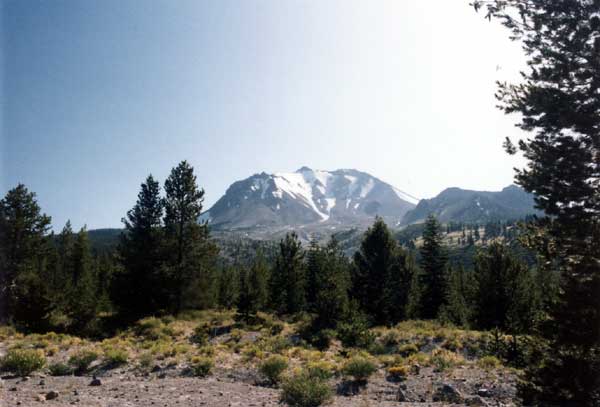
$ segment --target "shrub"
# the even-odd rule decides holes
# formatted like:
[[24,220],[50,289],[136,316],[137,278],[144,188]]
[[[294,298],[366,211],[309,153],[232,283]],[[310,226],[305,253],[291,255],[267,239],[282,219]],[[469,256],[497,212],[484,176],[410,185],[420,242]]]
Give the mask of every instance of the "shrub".
[[149,369],[152,365],[154,363],[154,359],[151,353],[150,352],[146,352],[139,357],[139,364],[142,369]]
[[398,331],[394,330],[389,330],[385,332],[381,338],[381,342],[386,346],[393,346],[398,344],[399,342],[400,336]]
[[409,368],[406,366],[393,366],[388,369],[388,374],[392,379],[397,380],[405,380],[409,373]]
[[484,356],[477,361],[477,365],[481,368],[487,370],[489,370],[497,368],[501,366],[501,362],[500,361],[497,357],[493,356]]
[[323,380],[328,380],[333,376],[334,372],[334,366],[330,363],[326,361],[315,361],[313,362],[308,362],[306,368],[306,372],[309,376],[317,378]]
[[285,381],[282,386],[282,391],[281,400],[290,406],[295,407],[318,407],[330,401],[332,397],[332,391],[329,385],[322,379],[313,376],[309,373],[305,371],[294,376]]
[[459,339],[455,337],[456,338],[450,338],[445,341],[442,346],[444,348],[455,352],[463,348],[463,344],[462,343]]
[[434,366],[434,370],[441,372],[459,365],[461,365],[464,363],[464,359],[459,355],[453,352],[449,351],[445,349],[435,349],[432,353],[430,360],[431,364]]
[[408,343],[410,344],[405,344],[398,347],[398,352],[401,356],[406,357],[410,356],[410,355],[418,353],[419,351],[418,347],[414,344],[412,343]]
[[199,346],[204,346],[208,344],[209,334],[208,335],[209,330],[209,326],[206,324],[201,324],[195,328],[193,333],[190,338],[191,342],[196,344]]
[[375,335],[369,331],[366,322],[360,321],[355,321],[350,323],[339,323],[337,330],[337,335],[344,347],[350,347],[369,348],[373,343],[375,339]]
[[28,349],[11,349],[0,361],[0,370],[13,372],[19,376],[26,376],[35,371],[44,367],[46,360],[42,352],[38,350]]
[[54,363],[50,365],[49,365],[48,369],[51,376],[67,376],[73,374],[73,370],[71,367],[64,363]]
[[359,356],[355,356],[346,362],[342,370],[345,375],[354,377],[355,381],[365,381],[376,371],[376,367],[374,363],[367,359]]
[[105,351],[104,360],[107,365],[114,367],[122,365],[127,363],[129,356],[127,351],[123,349],[115,348],[110,348]]
[[98,358],[98,354],[96,352],[89,350],[83,350],[73,355],[69,358],[68,363],[75,368],[75,373],[81,374],[87,371],[92,363]]
[[273,355],[268,358],[262,362],[259,366],[259,370],[261,374],[267,378],[272,384],[279,383],[282,373],[284,372],[288,365],[287,359],[285,357],[278,355]]
[[198,377],[204,377],[208,375],[211,371],[214,366],[214,362],[211,358],[203,356],[194,356],[190,362],[190,367],[193,374]]
[[162,320],[154,317],[150,317],[138,321],[134,329],[135,334],[144,338],[152,340],[157,340],[163,338],[167,336],[172,336],[174,333],[172,329],[164,324]]

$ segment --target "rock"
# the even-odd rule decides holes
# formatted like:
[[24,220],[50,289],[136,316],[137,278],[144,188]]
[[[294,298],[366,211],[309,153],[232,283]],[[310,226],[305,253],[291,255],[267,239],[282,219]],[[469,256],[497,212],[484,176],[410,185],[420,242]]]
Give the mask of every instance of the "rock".
[[37,400],[35,401],[42,402],[46,401],[45,395],[37,395],[35,399]]
[[163,379],[166,378],[166,373],[160,373],[158,376],[159,379]]
[[412,374],[417,375],[421,374],[420,373],[420,365],[417,364],[413,364],[410,369]]
[[400,388],[398,388],[398,390],[396,394],[396,401],[401,402],[403,402],[408,401],[408,400],[404,391]]
[[486,388],[480,388],[477,392],[478,396],[485,397],[491,397],[491,395],[490,391]]
[[9,388],[9,391],[14,391],[12,392],[17,391],[17,387],[13,387]]
[[487,402],[484,400],[479,396],[472,396],[474,397],[470,397],[465,400],[465,404],[468,406],[475,406],[484,407],[488,406]]
[[151,370],[151,373],[155,373],[161,371],[162,369],[163,368],[159,365],[155,365]]
[[98,386],[102,385],[102,381],[94,376],[92,380],[89,385],[90,386]]
[[59,393],[56,391],[51,391],[47,393],[46,392],[45,399],[47,400],[51,400],[55,399],[59,397]]
[[40,386],[44,386],[45,385],[45,381],[43,379],[41,380],[40,380],[39,384]]
[[434,402],[438,401],[454,403],[463,403],[464,399],[461,393],[455,388],[451,385],[445,383],[442,387],[438,388],[438,390],[434,393],[433,398]]

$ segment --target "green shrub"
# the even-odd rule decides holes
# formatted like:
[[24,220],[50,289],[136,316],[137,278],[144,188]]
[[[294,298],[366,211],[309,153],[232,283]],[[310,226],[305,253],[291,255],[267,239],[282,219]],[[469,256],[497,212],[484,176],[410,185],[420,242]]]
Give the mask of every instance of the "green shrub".
[[332,391],[329,385],[322,379],[313,376],[306,371],[298,374],[283,382],[281,400],[291,407],[318,407],[330,401],[332,397]]
[[273,355],[268,358],[262,362],[259,366],[259,370],[261,374],[267,378],[270,382],[274,384],[279,382],[282,374],[288,366],[287,358],[279,355]]
[[120,366],[126,364],[128,360],[129,356],[127,351],[123,349],[115,348],[111,348],[105,351],[104,360],[106,364],[112,367]]
[[374,363],[367,359],[359,356],[355,356],[346,362],[343,367],[342,372],[347,376],[351,376],[357,381],[365,381],[376,371],[376,367]]
[[209,336],[209,326],[206,324],[201,324],[195,328],[193,333],[190,338],[191,342],[196,344],[199,346],[204,346],[208,344]]
[[415,354],[419,352],[419,348],[414,344],[412,343],[408,343],[410,344],[405,344],[398,347],[398,352],[401,356],[406,357],[411,356],[409,355]]
[[74,367],[76,373],[81,374],[87,371],[92,363],[98,358],[98,354],[96,352],[89,350],[82,350],[71,356],[68,361],[69,364]]
[[136,335],[147,339],[154,340],[158,340],[164,338],[168,336],[173,336],[174,332],[171,328],[165,325],[163,321],[157,318],[153,317],[149,317],[138,321],[134,329]]
[[491,370],[497,368],[501,366],[501,362],[497,357],[493,356],[484,356],[477,361],[477,365],[481,368],[485,370]]
[[463,365],[464,361],[463,357],[457,354],[446,349],[435,349],[432,353],[430,360],[432,365],[434,366],[434,370],[440,372],[450,369],[456,366]]
[[214,366],[214,362],[212,358],[201,356],[196,356],[191,359],[190,367],[192,372],[194,376],[200,377],[204,377],[209,375]]
[[359,320],[348,323],[339,323],[337,329],[337,336],[345,347],[357,347],[367,349],[375,342],[375,335],[369,331],[366,321]]
[[333,377],[334,372],[334,368],[329,362],[325,361],[317,361],[313,362],[309,362],[306,367],[306,372],[309,376],[323,380],[327,380]]
[[71,367],[64,363],[54,363],[50,365],[49,365],[48,369],[51,376],[68,376],[72,374],[73,374],[73,370]]
[[13,372],[19,376],[26,376],[35,371],[44,367],[46,360],[42,352],[38,350],[28,349],[11,349],[0,361],[0,370]]
[[388,373],[389,377],[395,380],[405,380],[409,373],[409,368],[406,366],[393,366],[389,368],[388,369]]

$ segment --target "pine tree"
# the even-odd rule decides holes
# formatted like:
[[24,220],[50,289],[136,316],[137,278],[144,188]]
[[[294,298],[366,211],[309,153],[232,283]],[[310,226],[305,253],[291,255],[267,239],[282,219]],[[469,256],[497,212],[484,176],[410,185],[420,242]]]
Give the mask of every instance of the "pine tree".
[[402,318],[405,314],[405,307],[408,300],[408,293],[411,277],[411,271],[407,269],[407,262],[406,252],[397,246],[397,244],[383,220],[378,217],[373,224],[365,233],[359,250],[354,255],[354,270],[352,280],[352,289],[353,295],[358,301],[362,310],[368,314],[376,324],[386,324]]
[[[528,60],[529,69],[523,73],[523,84],[499,84],[498,98],[505,113],[520,113],[520,128],[535,134],[517,145],[528,161],[526,168],[517,171],[516,180],[525,190],[534,194],[537,206],[547,215],[530,228],[528,244],[561,273],[560,294],[547,322],[542,327],[542,335],[548,340],[547,349],[538,365],[529,366],[526,372],[530,386],[523,387],[522,394],[529,403],[591,406],[600,404],[600,276],[600,72],[599,64],[600,46],[600,4],[597,0],[555,1],[496,0],[487,2],[475,1],[475,9],[487,4],[488,18],[497,18],[510,30],[512,39],[521,41]],[[518,149],[507,139],[504,147],[513,155]]]
[[165,287],[168,287],[169,281],[163,269],[165,244],[164,233],[162,226],[163,205],[160,195],[160,185],[150,174],[141,186],[136,203],[132,209],[127,212],[127,216],[122,220],[125,226],[118,248],[118,253],[122,266],[122,270],[116,274],[112,288],[113,301],[116,305],[121,316],[127,320],[132,320],[156,313],[168,307],[168,299]]
[[333,329],[344,317],[348,313],[349,301],[348,293],[350,288],[350,265],[348,260],[340,248],[336,239],[332,236],[326,247],[320,250],[323,256],[323,260],[319,262],[320,267],[317,271],[315,281],[315,290],[314,311],[316,315],[314,325],[316,329]]
[[32,328],[44,318],[48,311],[49,306],[47,284],[41,277],[44,271],[46,258],[49,246],[47,236],[51,221],[50,217],[42,213],[36,199],[35,193],[29,191],[22,183],[10,190],[0,202],[0,270],[0,323],[5,323],[12,317]]
[[97,288],[95,276],[93,270],[93,262],[87,230],[84,227],[77,233],[73,247],[71,256],[72,272],[69,292],[67,302],[67,311],[68,315],[72,321],[72,330],[78,332],[85,328],[88,323],[96,316],[97,306]]
[[219,271],[218,290],[218,296],[217,300],[219,306],[225,309],[232,309],[238,301],[238,296],[240,288],[239,284],[240,274],[239,270],[241,266],[238,265],[234,266],[225,266]]
[[446,298],[446,303],[441,310],[442,319],[447,320],[458,326],[468,327],[472,317],[472,306],[471,302],[473,297],[474,285],[473,277],[470,273],[466,272],[463,265],[453,267],[449,267],[449,271],[447,272],[448,280]]
[[267,304],[268,298],[268,268],[261,249],[259,249],[255,258],[250,267],[242,267],[239,277],[239,293],[237,305],[238,311],[247,321],[250,316],[255,314],[259,311],[264,310]]
[[275,311],[280,314],[291,314],[296,313],[305,309],[306,300],[305,287],[305,266],[303,261],[304,255],[300,242],[295,232],[286,234],[284,239],[281,240],[270,282],[271,302]]
[[201,308],[212,306],[214,295],[211,290],[211,276],[214,270],[214,262],[219,249],[209,238],[208,225],[198,223],[199,218],[202,211],[202,204],[204,197],[204,190],[198,188],[193,168],[184,160],[177,167],[173,168],[164,186],[166,196],[164,200],[165,215],[164,220],[168,251],[167,265],[171,281],[170,288],[173,310],[176,314],[186,306]]
[[318,244],[317,239],[312,239],[306,254],[307,263],[306,272],[306,295],[307,309],[313,311],[315,306],[317,291],[317,280],[324,267],[325,253]]
[[423,235],[423,244],[420,249],[421,259],[420,263],[422,271],[421,277],[422,293],[422,303],[421,307],[422,317],[428,319],[432,319],[437,318],[440,307],[445,303],[446,297],[446,272],[447,254],[445,248],[442,243],[442,238],[440,230],[440,225],[435,216],[431,215],[426,219]]
[[483,249],[478,252],[475,259],[475,277],[477,290],[475,322],[480,329],[495,329],[512,334],[529,333],[537,318],[539,310],[531,272],[523,262],[517,259],[508,247],[499,243],[492,243],[487,249]]

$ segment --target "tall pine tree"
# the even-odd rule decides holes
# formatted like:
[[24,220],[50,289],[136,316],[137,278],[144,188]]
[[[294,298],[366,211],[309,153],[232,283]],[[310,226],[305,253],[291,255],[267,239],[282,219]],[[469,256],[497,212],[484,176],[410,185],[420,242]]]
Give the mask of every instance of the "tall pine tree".
[[421,276],[422,293],[421,294],[421,317],[428,319],[432,319],[437,318],[441,307],[446,303],[446,277],[447,255],[446,250],[442,243],[441,226],[434,216],[430,215],[426,220],[423,233],[423,243],[420,249],[421,258],[420,263],[422,271]]
[[304,261],[304,252],[300,242],[296,233],[292,232],[287,234],[281,241],[279,245],[279,251],[276,258],[270,281],[271,303],[275,311],[280,314],[291,314],[305,310],[306,300],[305,283],[306,271]]
[[[532,137],[519,141],[518,148],[528,161],[526,168],[517,171],[516,180],[526,190],[534,194],[537,206],[547,214],[530,229],[528,244],[533,248],[561,273],[560,294],[541,333],[548,341],[547,351],[538,365],[529,366],[527,370],[528,386],[522,387],[522,394],[528,403],[593,406],[600,404],[600,276],[600,4],[597,0],[534,1],[524,0],[474,1],[476,10],[487,5],[487,17],[499,19],[510,31],[512,39],[520,41],[527,56],[528,70],[522,74],[523,82],[518,84],[500,84],[497,96],[504,112],[520,114],[520,128],[533,133]],[[513,155],[517,149],[508,138],[504,147]]]

